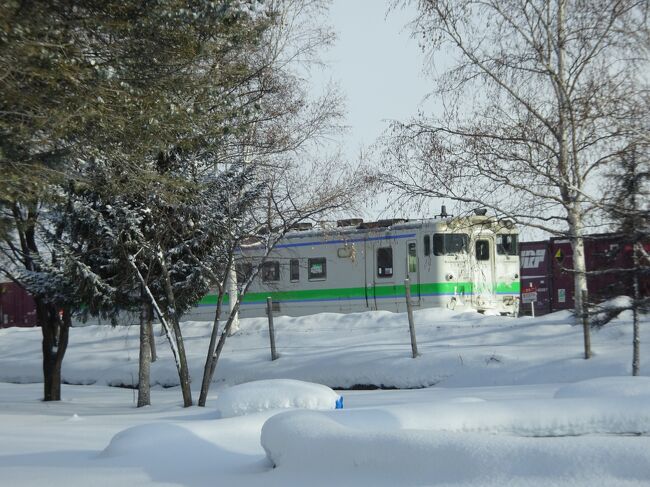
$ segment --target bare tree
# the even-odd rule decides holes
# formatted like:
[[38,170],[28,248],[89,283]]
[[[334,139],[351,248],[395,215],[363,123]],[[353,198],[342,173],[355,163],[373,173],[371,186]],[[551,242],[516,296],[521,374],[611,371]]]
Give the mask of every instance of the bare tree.
[[386,138],[383,153],[385,170],[379,170],[375,180],[388,184],[403,199],[420,202],[432,197],[451,199],[459,204],[484,207],[523,224],[570,239],[573,252],[576,318],[583,314],[582,291],[587,289],[583,236],[602,220],[600,183],[608,165],[629,149],[638,135],[629,129],[628,119],[640,92],[647,88],[648,52],[638,40],[647,36],[647,2],[638,0],[608,0],[582,1],[554,0],[412,0],[419,12],[412,26],[424,49],[438,53],[445,47],[453,64],[438,78],[431,97],[441,105],[440,113],[430,116],[422,114],[407,123],[395,123]]
[[[276,180],[277,184],[266,187],[266,191],[257,203],[266,203],[265,207],[253,207],[247,221],[251,225],[249,233],[242,223],[244,219],[239,215],[229,239],[225,237],[221,257],[226,259],[227,263],[209,270],[218,289],[218,296],[212,331],[207,354],[198,406],[205,406],[210,386],[220,357],[228,336],[232,333],[239,308],[251,285],[261,272],[267,258],[284,235],[300,222],[317,220],[325,215],[347,210],[360,193],[362,178],[357,174],[351,174],[343,171],[338,174],[313,178],[318,184],[311,184],[302,177],[300,186],[298,182],[299,174],[289,171]],[[223,300],[226,289],[225,284],[230,277],[229,270],[234,262],[242,258],[240,248],[245,244],[258,248],[259,252],[254,262],[247,262],[250,266],[250,273],[241,276],[241,282],[237,282],[237,297],[229,296],[233,302],[228,316],[219,336]]]
[[[319,53],[333,41],[333,35],[321,20],[328,3],[322,0],[274,0],[269,3],[270,15],[277,21],[265,33],[263,48],[255,53],[260,76],[254,88],[265,94],[259,98],[259,116],[254,116],[241,138],[233,140],[234,149],[223,152],[221,162],[244,160],[246,165],[254,166],[256,181],[263,190],[244,218],[236,215],[236,224],[223,229],[225,247],[221,256],[221,266],[212,267],[213,280],[218,292],[217,306],[205,365],[199,405],[205,406],[210,384],[227,337],[236,330],[238,308],[250,285],[262,268],[265,258],[279,240],[297,223],[307,220],[316,220],[334,212],[344,211],[360,193],[362,179],[335,154],[322,155],[327,141],[341,130],[338,124],[343,112],[341,95],[329,85],[319,97],[311,97],[307,89],[308,79],[304,76],[309,67],[320,62]],[[230,270],[239,257],[237,249],[245,241],[258,243],[263,249],[250,274],[238,284],[237,297],[230,295],[230,312],[220,331],[222,305]]]

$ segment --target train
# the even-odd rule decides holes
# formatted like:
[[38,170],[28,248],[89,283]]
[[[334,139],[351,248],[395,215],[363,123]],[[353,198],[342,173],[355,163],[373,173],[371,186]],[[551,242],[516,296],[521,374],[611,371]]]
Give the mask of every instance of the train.
[[[520,289],[518,243],[518,230],[512,222],[487,216],[481,210],[470,216],[452,217],[443,212],[438,217],[421,220],[394,219],[365,222],[359,219],[339,220],[336,227],[315,229],[306,224],[290,232],[267,253],[260,245],[242,246],[237,256],[237,278],[242,283],[260,263],[262,268],[241,302],[240,317],[266,317],[268,296],[272,299],[272,312],[277,315],[300,316],[323,312],[348,313],[375,310],[402,312],[406,310],[406,285],[410,290],[412,309],[439,307],[450,309],[472,309],[485,313],[518,315]],[[208,294],[187,319],[207,319],[214,308],[216,296]]]
[[[522,297],[532,293],[535,298],[533,302],[523,304],[520,310],[522,314],[534,314],[538,316],[561,310],[571,310],[575,307],[573,264],[573,253],[570,240],[562,237],[552,237],[546,240],[520,243]],[[599,303],[621,295],[633,296],[632,274],[621,270],[634,268],[632,245],[626,235],[619,233],[602,233],[585,235],[584,241],[587,276],[588,299],[589,303]],[[639,291],[642,296],[650,296],[650,279],[646,278],[639,281]],[[646,252],[650,253],[650,240],[643,242]],[[650,263],[642,262],[647,268]]]
[[[243,299],[240,314],[243,318],[266,316],[267,297],[272,297],[273,314],[295,316],[324,312],[348,313],[373,310],[406,311],[405,279],[409,280],[411,302],[415,309],[436,307],[513,315],[534,313],[540,315],[574,307],[571,245],[567,239],[558,237],[532,242],[518,242],[518,229],[509,220],[498,220],[480,213],[462,217],[451,217],[443,211],[437,217],[423,220],[396,219],[365,222],[359,219],[340,220],[334,228],[314,228],[303,223],[285,236],[268,255],[260,273]],[[585,251],[588,271],[600,271],[588,276],[589,301],[598,302],[624,294],[631,295],[631,275],[627,273],[601,273],[608,269],[628,269],[632,267],[632,248],[623,234],[608,233],[585,236]],[[0,327],[17,326],[37,326],[34,302],[30,295],[15,283],[0,283]],[[267,253],[258,244],[241,247],[237,260],[237,276],[241,283]],[[188,320],[213,320],[217,296],[214,292],[204,297],[184,318]],[[650,279],[640,281],[640,293],[645,296],[650,296]],[[645,250],[650,253],[650,242],[644,242]],[[224,299],[226,312],[229,301],[227,294]],[[92,319],[87,323],[100,323],[99,319]],[[534,301],[526,300],[533,293]]]

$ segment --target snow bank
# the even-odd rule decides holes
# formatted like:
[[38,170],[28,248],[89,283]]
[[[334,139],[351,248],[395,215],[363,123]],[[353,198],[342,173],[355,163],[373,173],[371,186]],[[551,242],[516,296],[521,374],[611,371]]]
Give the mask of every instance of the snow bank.
[[[227,340],[214,380],[214,393],[221,387],[259,380],[288,378],[323,384],[338,389],[372,386],[401,388],[438,387],[469,387],[567,383],[604,376],[625,376],[630,374],[632,328],[629,318],[616,320],[592,335],[593,359],[583,360],[582,328],[573,326],[570,312],[560,312],[537,318],[513,318],[439,309],[423,309],[414,312],[420,356],[412,360],[407,314],[382,311],[347,314],[326,313],[302,317],[277,317],[275,324],[276,342],[280,356],[280,360],[270,361],[267,320],[263,318],[241,319],[241,330]],[[62,368],[62,380],[69,384],[89,384],[136,387],[138,379],[139,331],[138,326],[96,326],[70,329],[70,342]],[[0,329],[0,381],[23,383],[42,381],[41,346],[42,337],[38,328],[26,329]],[[191,377],[195,379],[202,376],[212,323],[187,321],[181,324]],[[170,388],[180,382],[166,337],[159,335],[157,324],[155,336],[159,360],[151,365],[151,384]],[[641,371],[647,375],[650,368],[650,316],[641,316]]]
[[249,382],[228,388],[220,392],[215,403],[216,408],[222,418],[244,415],[274,409],[287,409],[291,408],[312,409],[335,409],[337,404],[340,400],[340,396],[330,388],[324,385],[295,380],[283,379],[274,379]]
[[554,397],[559,398],[592,397],[595,398],[613,397],[611,398],[623,397],[650,396],[650,377],[642,377],[606,377],[593,379],[570,384],[562,387],[557,390]]
[[[154,457],[162,450],[164,451],[170,448],[187,448],[189,444],[185,441],[188,434],[187,430],[175,424],[159,423],[140,425],[129,428],[118,433],[113,437],[107,446],[99,455],[100,458],[129,457],[137,456],[144,462],[145,458]],[[153,444],[158,446],[152,449]]]
[[482,433],[512,435],[532,437],[555,437],[597,434],[611,434],[634,435],[650,433],[650,395],[624,398],[614,397],[603,398],[527,399],[501,401],[459,401],[455,399],[433,403],[414,403],[406,405],[397,405],[371,409],[338,411],[334,413],[324,413],[346,427],[371,431],[422,430],[462,433]]
[[[571,437],[560,440],[548,438],[526,438],[475,433],[465,433],[419,430],[370,431],[348,426],[337,420],[345,414],[341,413],[336,415],[309,411],[294,411],[277,415],[269,419],[262,429],[261,442],[267,456],[280,474],[293,475],[335,472],[352,486],[354,475],[366,480],[373,478],[373,485],[426,485],[442,483],[481,485],[546,485],[557,482],[575,485],[620,485],[617,481],[622,477],[636,485],[641,485],[650,475],[649,453],[637,450],[622,438],[609,438],[607,449],[598,447],[601,439],[594,437]],[[537,482],[520,482],[534,478]]]

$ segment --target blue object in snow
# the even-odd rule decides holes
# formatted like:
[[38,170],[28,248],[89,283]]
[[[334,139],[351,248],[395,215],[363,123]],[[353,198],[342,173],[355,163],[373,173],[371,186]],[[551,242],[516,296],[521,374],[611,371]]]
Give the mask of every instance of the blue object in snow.
[[339,396],[339,397],[336,402],[335,407],[335,409],[343,409],[343,396]]

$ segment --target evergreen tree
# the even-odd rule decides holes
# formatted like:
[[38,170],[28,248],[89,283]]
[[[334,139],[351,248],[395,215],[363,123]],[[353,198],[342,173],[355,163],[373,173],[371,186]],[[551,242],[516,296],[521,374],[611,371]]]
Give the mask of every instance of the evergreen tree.
[[[75,273],[88,270],[70,265],[76,254],[75,243],[60,241],[59,252],[65,249],[65,255],[40,247],[62,236],[49,219],[55,206],[58,212],[67,207],[66,192],[83,181],[95,167],[111,166],[112,190],[118,194],[144,194],[160,176],[154,169],[158,155],[182,148],[194,155],[208,155],[243,124],[241,116],[250,100],[240,98],[257,66],[252,66],[250,54],[270,20],[255,2],[195,2],[189,7],[183,2],[163,0],[146,4],[96,1],[27,2],[1,2],[0,58],[5,74],[0,80],[0,162],[2,169],[2,208],[3,271],[34,294],[44,339],[45,400],[60,399],[60,365],[64,354],[71,314],[82,300],[92,313],[94,297],[79,290]],[[110,286],[100,286],[110,294]]]
[[623,248],[630,250],[632,257],[632,269],[611,269],[605,272],[617,272],[625,282],[631,283],[632,295],[628,303],[595,308],[596,317],[593,321],[594,326],[603,326],[624,311],[631,311],[633,318],[633,346],[632,375],[637,376],[640,372],[640,337],[639,314],[650,312],[650,259],[650,206],[650,170],[649,145],[642,140],[620,157],[616,173],[612,173],[609,178],[610,186],[605,206],[622,237]]

